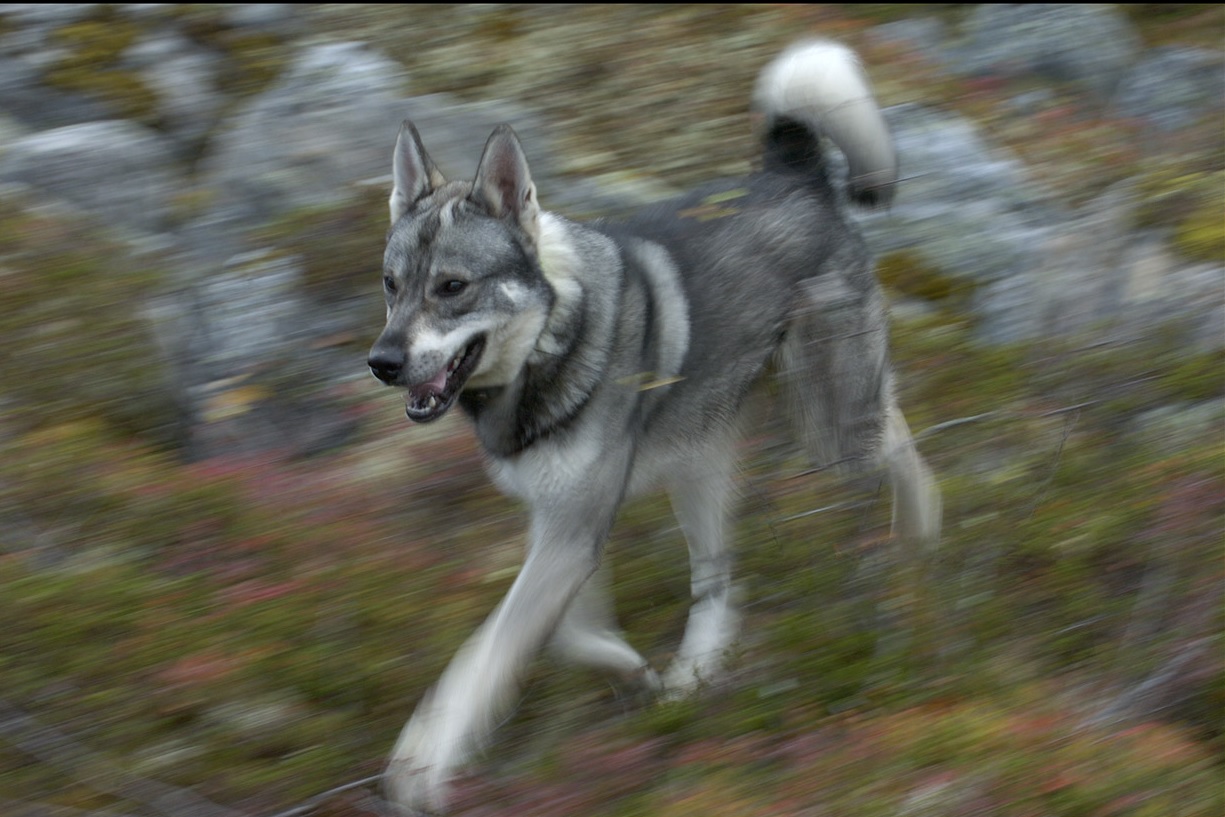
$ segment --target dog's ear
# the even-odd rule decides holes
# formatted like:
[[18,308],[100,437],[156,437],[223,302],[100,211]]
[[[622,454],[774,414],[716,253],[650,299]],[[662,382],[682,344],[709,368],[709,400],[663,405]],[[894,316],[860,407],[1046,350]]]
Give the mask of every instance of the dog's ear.
[[539,210],[536,199],[536,190],[531,178],[527,162],[516,134],[509,125],[503,124],[495,129],[487,142],[478,167],[471,197],[486,208],[490,214],[498,218],[514,218],[530,235],[535,236]]
[[428,155],[418,132],[410,121],[404,119],[397,139],[393,159],[393,190],[389,201],[391,224],[395,224],[417,200],[447,182]]

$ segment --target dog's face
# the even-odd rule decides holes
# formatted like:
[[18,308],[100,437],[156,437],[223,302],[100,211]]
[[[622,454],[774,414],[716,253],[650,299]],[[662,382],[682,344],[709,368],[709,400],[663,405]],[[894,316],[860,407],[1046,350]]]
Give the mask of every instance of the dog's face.
[[406,121],[397,142],[394,164],[394,187],[390,203],[392,225],[384,254],[383,283],[388,322],[367,359],[373,374],[384,384],[406,388],[406,414],[414,422],[429,422],[442,416],[465,388],[489,388],[508,384],[518,375],[544,326],[554,295],[542,273],[537,256],[539,210],[523,153],[511,128],[500,126],[489,139],[473,182],[446,182],[428,157],[414,127]]

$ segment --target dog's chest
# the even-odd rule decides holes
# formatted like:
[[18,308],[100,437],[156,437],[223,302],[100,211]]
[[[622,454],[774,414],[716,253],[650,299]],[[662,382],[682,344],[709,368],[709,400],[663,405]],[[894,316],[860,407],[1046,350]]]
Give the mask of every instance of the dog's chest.
[[533,505],[561,500],[574,496],[597,495],[615,498],[641,494],[666,481],[686,457],[682,445],[663,443],[649,436],[630,447],[629,441],[593,431],[567,434],[564,442],[549,440],[540,441],[521,453],[509,458],[490,458],[487,462],[487,470],[493,482],[503,493]]
[[601,441],[595,434],[568,434],[564,445],[550,440],[541,440],[516,455],[504,458],[498,457],[489,459],[488,469],[491,479],[505,493],[533,505],[583,490],[595,480],[602,452]]

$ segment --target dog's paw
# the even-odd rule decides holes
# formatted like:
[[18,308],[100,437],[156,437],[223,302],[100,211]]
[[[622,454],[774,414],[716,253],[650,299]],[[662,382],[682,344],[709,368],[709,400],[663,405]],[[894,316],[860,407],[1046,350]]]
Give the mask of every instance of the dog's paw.
[[657,695],[661,693],[665,688],[664,683],[659,674],[652,668],[645,663],[640,669],[630,675],[628,679],[630,682],[646,693]]
[[448,743],[432,733],[428,726],[430,720],[428,708],[425,713],[417,712],[405,727],[398,740],[383,776],[383,788],[385,797],[400,809],[402,815],[410,816],[443,814],[448,806],[449,782],[453,766],[449,758],[451,753],[446,750]]
[[445,813],[447,803],[447,783],[445,777],[432,768],[415,762],[412,758],[392,760],[385,771],[383,781],[384,797],[397,807],[397,813],[406,817],[423,817]]
[[707,597],[693,604],[683,640],[677,655],[663,676],[664,699],[674,700],[690,696],[722,679],[739,629],[740,618],[735,602],[738,594],[734,587],[724,598]]
[[665,701],[677,701],[692,697],[711,685],[722,675],[723,663],[720,656],[713,656],[711,660],[703,661],[696,659],[676,659],[663,676],[660,698]]
[[406,817],[425,817],[429,815],[442,815],[448,806],[448,788],[446,776],[435,769],[418,763],[410,759],[392,759],[384,773],[383,786],[385,798],[398,809],[397,813]]

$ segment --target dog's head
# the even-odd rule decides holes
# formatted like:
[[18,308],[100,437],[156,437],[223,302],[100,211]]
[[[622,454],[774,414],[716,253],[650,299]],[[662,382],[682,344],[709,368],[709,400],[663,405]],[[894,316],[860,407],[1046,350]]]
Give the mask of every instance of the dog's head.
[[387,325],[369,353],[368,363],[375,377],[387,385],[406,388],[406,415],[415,422],[429,422],[442,416],[465,388],[491,388],[508,384],[518,375],[544,326],[554,296],[539,264],[540,213],[526,160],[514,130],[503,124],[490,135],[473,182],[448,182],[430,159],[414,126],[406,121],[401,128],[393,159],[394,184],[390,200],[391,224],[383,262],[383,285],[387,308]]

